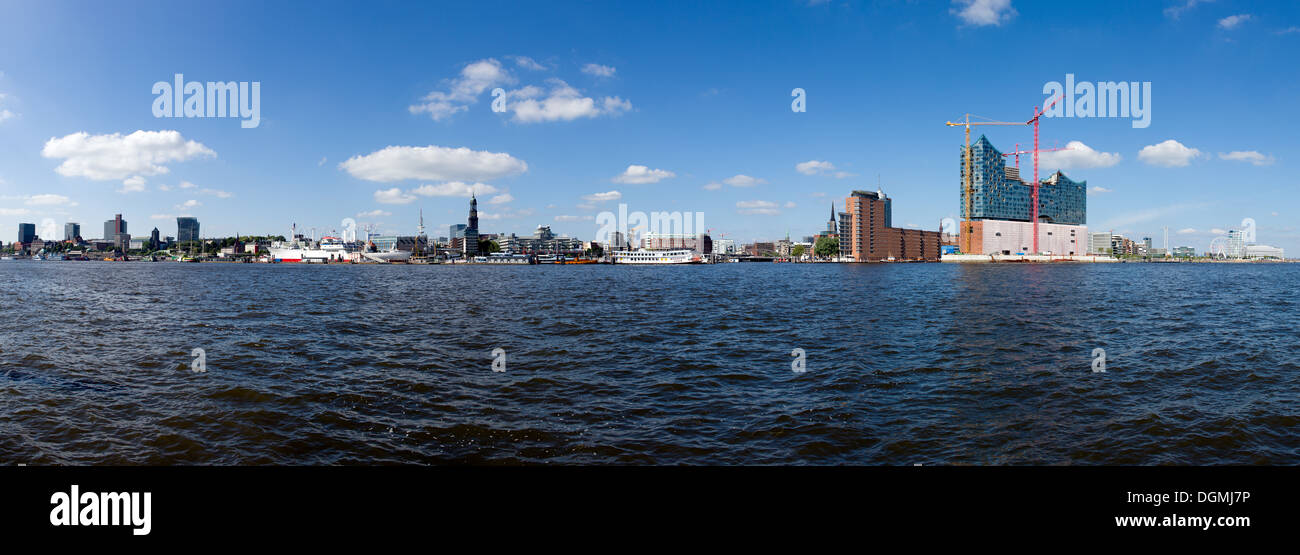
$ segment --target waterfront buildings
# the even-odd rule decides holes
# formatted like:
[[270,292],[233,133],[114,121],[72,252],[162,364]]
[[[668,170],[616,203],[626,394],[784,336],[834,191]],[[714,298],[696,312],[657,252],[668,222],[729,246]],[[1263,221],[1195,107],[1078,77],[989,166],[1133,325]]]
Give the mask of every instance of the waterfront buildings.
[[1174,247],[1172,250],[1173,257],[1183,257],[1190,258],[1195,256],[1195,251],[1194,247],[1186,246],[1182,246],[1178,247]]
[[1088,234],[1088,239],[1087,254],[1112,254],[1112,235],[1108,232],[1093,232]]
[[[1030,185],[1021,178],[1019,168],[1006,166],[1005,157],[982,135],[971,147],[971,191],[969,215],[967,211],[966,170],[966,149],[962,147],[959,162],[960,215],[963,252],[970,254],[1028,253],[1033,250],[1032,194]],[[1040,252],[1067,255],[1081,254],[1088,250],[1086,220],[1086,181],[1075,182],[1058,170],[1047,178],[1040,180],[1038,206],[1039,231],[1038,244]],[[998,222],[980,225],[979,221]],[[1050,229],[1042,224],[1053,224]],[[1074,237],[1071,243],[1066,237]]]
[[130,248],[130,238],[127,221],[122,218],[121,214],[116,214],[113,220],[104,221],[104,241],[109,242],[113,245],[114,249],[124,251]]
[[200,237],[200,225],[197,219],[193,217],[177,217],[177,229],[178,227],[177,238],[177,242],[197,241]]
[[838,231],[841,258],[856,262],[873,262],[891,260],[919,260],[938,261],[941,257],[939,232],[892,227],[892,201],[879,189],[875,192],[854,190],[845,200],[845,211],[839,214]]
[[1244,247],[1244,258],[1251,259],[1285,259],[1284,249],[1265,245],[1257,245],[1253,244]]
[[80,224],[73,222],[66,222],[64,228],[64,241],[77,241],[81,236]]
[[708,234],[681,234],[648,232],[641,238],[641,248],[648,250],[663,250],[688,249],[707,254],[714,252],[714,243]]
[[532,237],[520,237],[512,233],[508,236],[503,235],[499,237],[498,244],[503,252],[523,254],[554,254],[579,255],[583,253],[584,249],[583,242],[579,239],[562,235],[556,236],[548,225],[538,225]]

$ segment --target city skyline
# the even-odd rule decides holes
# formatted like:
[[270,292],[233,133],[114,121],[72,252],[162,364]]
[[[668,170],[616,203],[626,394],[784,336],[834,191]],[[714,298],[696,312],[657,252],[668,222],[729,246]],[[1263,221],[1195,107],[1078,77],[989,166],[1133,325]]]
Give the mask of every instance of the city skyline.
[[[292,5],[237,5],[226,15],[179,28],[145,5],[128,17],[108,6],[80,3],[25,6],[0,24],[0,226],[34,223],[42,239],[74,221],[90,229],[117,213],[143,229],[160,227],[166,235],[178,215],[198,217],[207,235],[286,234],[289,227],[341,230],[343,218],[377,224],[377,233],[414,234],[421,208],[432,230],[462,222],[470,193],[478,192],[482,232],[528,234],[540,224],[585,240],[596,236],[595,216],[626,202],[633,210],[703,212],[715,236],[746,242],[813,235],[823,229],[827,207],[852,191],[881,189],[897,202],[894,226],[935,231],[943,218],[959,218],[959,131],[942,126],[968,112],[998,120],[1025,121],[1046,99],[1045,84],[1070,81],[1150,83],[1146,128],[1123,118],[1043,118],[1042,145],[1073,148],[1041,155],[1040,178],[1060,168],[1073,180],[1088,183],[1088,228],[1139,238],[1170,233],[1170,245],[1205,249],[1213,238],[1248,217],[1256,221],[1258,241],[1300,253],[1294,208],[1299,197],[1287,166],[1300,146],[1282,123],[1298,109],[1284,97],[1299,84],[1290,60],[1300,40],[1300,9],[1235,2],[1102,3],[1086,8],[1011,2],[781,2],[708,6],[500,6],[498,19],[459,7],[368,7],[373,19],[333,8],[313,17],[313,34],[274,23],[303,15]],[[246,129],[238,118],[155,118],[153,86],[179,75],[187,81],[260,83],[259,125]],[[980,128],[1002,152],[1033,145],[1029,127]],[[1030,29],[1079,46],[1029,50],[1022,46]],[[612,23],[645,21],[634,47]],[[759,42],[747,39],[777,20],[790,23]],[[806,112],[791,111],[794,88],[806,92]],[[324,38],[332,33],[349,38],[346,48]],[[499,87],[506,111],[492,111]],[[153,33],[116,33],[142,24]],[[970,61],[971,51],[984,52],[990,60]],[[52,60],[83,59],[75,68]],[[430,28],[441,38],[425,47]]]

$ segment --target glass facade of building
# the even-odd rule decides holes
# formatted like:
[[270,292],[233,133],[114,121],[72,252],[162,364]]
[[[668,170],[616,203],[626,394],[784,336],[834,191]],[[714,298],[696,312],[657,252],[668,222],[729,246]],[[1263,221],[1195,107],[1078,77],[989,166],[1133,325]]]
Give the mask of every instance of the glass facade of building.
[[[1013,176],[1008,176],[1005,157],[982,135],[971,147],[972,159],[972,200],[970,217],[966,213],[966,163],[964,146],[960,148],[959,161],[960,216],[964,220],[996,219],[1000,220],[1031,221],[1031,190],[1027,183]],[[1039,216],[1041,222],[1071,225],[1086,225],[1086,181],[1075,182],[1059,171],[1049,177],[1041,180],[1039,190]]]

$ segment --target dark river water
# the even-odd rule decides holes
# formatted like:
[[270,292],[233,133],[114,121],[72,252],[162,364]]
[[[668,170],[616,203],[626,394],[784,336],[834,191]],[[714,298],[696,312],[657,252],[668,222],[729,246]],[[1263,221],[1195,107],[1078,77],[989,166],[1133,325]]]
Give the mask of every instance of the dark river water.
[[[1300,464],[1299,265],[1192,264],[964,265],[940,264],[731,264],[682,267],[540,266],[335,266],[3,261],[0,272],[0,464],[884,464]],[[1094,372],[1094,349],[1105,351],[1105,372]],[[195,349],[202,349],[203,372],[196,372]],[[804,373],[792,371],[801,348]]]

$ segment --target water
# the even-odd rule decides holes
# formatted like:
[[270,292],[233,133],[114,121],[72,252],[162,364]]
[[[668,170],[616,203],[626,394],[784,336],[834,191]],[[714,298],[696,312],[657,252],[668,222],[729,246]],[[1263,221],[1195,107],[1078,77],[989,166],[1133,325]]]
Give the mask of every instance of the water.
[[[588,464],[1300,464],[1300,341],[1296,336],[1300,265],[1171,264],[989,265],[908,264],[848,265],[737,264],[683,267],[533,266],[330,266],[0,261],[0,464]],[[1105,349],[1107,373],[1093,373],[1093,349]],[[793,373],[791,351],[806,352],[806,373]],[[195,348],[205,350],[206,373],[192,372]],[[505,372],[493,372],[493,351],[505,350]]]

